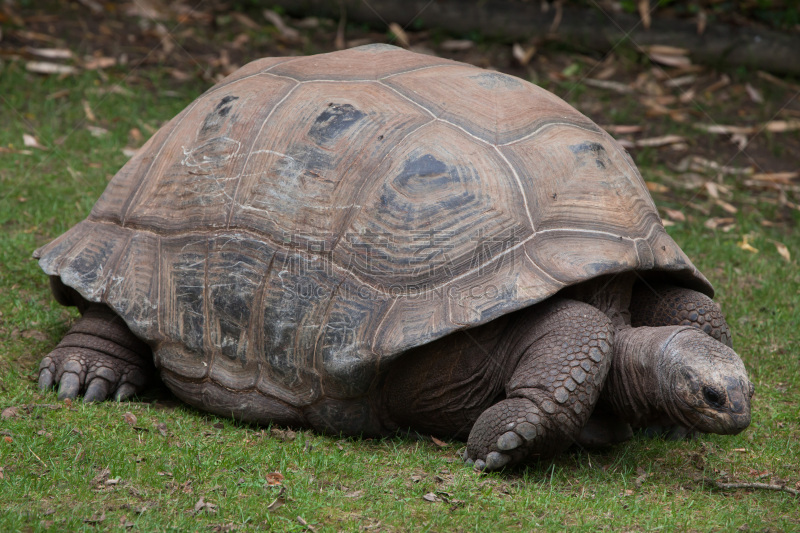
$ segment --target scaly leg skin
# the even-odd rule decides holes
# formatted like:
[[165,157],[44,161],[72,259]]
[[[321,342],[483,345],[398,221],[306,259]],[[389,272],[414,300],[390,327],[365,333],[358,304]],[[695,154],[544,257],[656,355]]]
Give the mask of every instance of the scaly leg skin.
[[679,325],[690,325],[699,329],[726,345],[732,348],[732,336],[719,305],[707,296],[696,291],[664,284],[647,284],[639,281],[634,287],[630,308],[631,314],[631,323],[632,327],[648,326],[653,327]]
[[465,460],[481,470],[495,470],[520,461],[529,456],[547,456],[560,452],[572,444],[587,421],[598,398],[610,366],[615,332],[611,322],[604,314],[588,304],[561,299],[538,306],[520,318],[509,349],[520,353],[516,367],[506,387],[506,398],[495,404],[482,413],[470,432]]
[[59,384],[58,399],[76,398],[82,392],[85,402],[97,402],[112,397],[117,400],[123,400],[141,391],[155,373],[150,348],[130,331],[124,321],[103,304],[89,304],[82,316],[69,331],[56,348],[44,357],[40,365],[39,378],[39,388],[44,390]]

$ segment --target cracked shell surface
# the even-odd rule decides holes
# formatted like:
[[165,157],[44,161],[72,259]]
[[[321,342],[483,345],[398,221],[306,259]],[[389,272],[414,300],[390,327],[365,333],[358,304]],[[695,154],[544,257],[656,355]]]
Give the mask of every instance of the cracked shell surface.
[[[540,302],[566,286],[601,275],[636,269],[664,271],[709,295],[712,288],[665,232],[643,181],[629,156],[607,133],[553,94],[518,78],[385,45],[372,45],[317,56],[261,59],[248,64],[207,91],[159,130],[113,179],[86,219],[36,253],[45,272],[78,291],[86,300],[107,303],[154,351],[157,366],[197,386],[196,395],[215,385],[242,392],[242,404],[219,408],[243,410],[254,391],[274,398],[288,406],[306,406],[321,398],[349,398],[363,394],[374,380],[377,369],[410,348]],[[578,382],[585,378],[577,367],[571,374]]]

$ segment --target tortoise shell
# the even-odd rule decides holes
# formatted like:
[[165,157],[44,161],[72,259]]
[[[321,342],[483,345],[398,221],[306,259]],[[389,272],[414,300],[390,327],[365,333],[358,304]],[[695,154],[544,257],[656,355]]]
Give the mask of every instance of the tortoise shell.
[[86,220],[35,253],[43,270],[90,301],[107,303],[154,350],[156,365],[188,380],[212,380],[230,390],[256,390],[295,405],[308,405],[320,397],[347,398],[366,392],[383,365],[410,348],[540,302],[565,287],[599,276],[627,271],[660,271],[710,296],[712,288],[665,231],[651,197],[631,158],[605,131],[553,94],[515,77],[386,45],[371,45],[317,56],[261,59],[248,64],[207,91],[161,129],[114,177]]

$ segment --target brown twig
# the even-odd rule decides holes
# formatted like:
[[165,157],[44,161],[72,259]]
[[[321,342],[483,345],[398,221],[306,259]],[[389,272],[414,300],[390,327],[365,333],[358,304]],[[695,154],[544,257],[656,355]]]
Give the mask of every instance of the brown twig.
[[758,489],[778,491],[782,491],[787,492],[795,496],[800,496],[800,490],[791,488],[784,485],[763,483],[759,482],[744,482],[726,483],[713,480],[706,480],[721,490],[748,489]]

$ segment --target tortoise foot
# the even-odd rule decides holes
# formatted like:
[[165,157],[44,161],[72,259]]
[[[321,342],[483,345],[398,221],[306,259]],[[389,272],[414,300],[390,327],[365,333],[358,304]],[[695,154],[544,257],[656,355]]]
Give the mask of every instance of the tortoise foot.
[[95,304],[90,306],[55,349],[42,359],[39,369],[39,389],[46,390],[58,384],[58,400],[75,398],[82,393],[85,402],[97,402],[112,398],[122,400],[130,397],[144,389],[155,373],[149,348],[133,335],[121,319],[105,306]]

